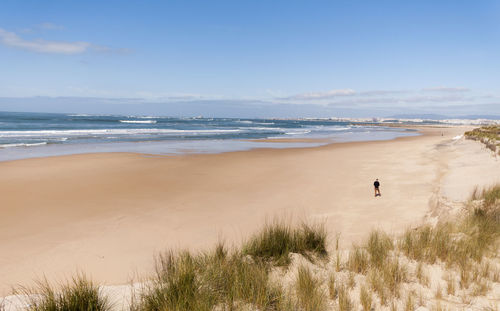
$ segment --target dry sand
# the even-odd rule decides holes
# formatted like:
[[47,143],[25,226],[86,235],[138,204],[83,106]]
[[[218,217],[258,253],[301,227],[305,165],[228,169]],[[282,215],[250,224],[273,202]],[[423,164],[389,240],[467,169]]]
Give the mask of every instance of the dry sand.
[[[136,273],[143,274],[152,268],[154,254],[169,248],[202,249],[221,239],[231,243],[239,243],[273,216],[285,216],[325,222],[332,238],[336,232],[341,232],[344,247],[361,239],[374,227],[396,232],[420,223],[443,194],[457,201],[476,184],[498,181],[499,163],[481,148],[479,143],[451,139],[467,130],[459,127],[446,128],[424,128],[422,136],[397,139],[390,141],[343,143],[304,149],[265,149],[209,155],[193,155],[164,157],[122,153],[77,155],[13,161],[0,163],[0,193],[2,202],[0,216],[0,296],[8,294],[13,284],[28,284],[44,275],[51,279],[68,278],[77,271],[84,271],[96,281],[106,284],[124,284]],[[374,198],[372,183],[375,178],[380,178],[382,197]],[[489,157],[483,169],[475,170],[471,165],[483,160]],[[483,170],[489,172],[489,179],[483,179]]]

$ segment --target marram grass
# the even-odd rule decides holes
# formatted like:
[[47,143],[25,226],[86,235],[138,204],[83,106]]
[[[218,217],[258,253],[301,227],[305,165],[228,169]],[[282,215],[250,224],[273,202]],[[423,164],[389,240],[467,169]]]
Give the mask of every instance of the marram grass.
[[311,255],[322,256],[327,256],[327,251],[326,244],[327,234],[323,225],[313,225],[303,224],[297,228],[295,228],[284,222],[275,221],[274,223],[265,225],[263,229],[247,241],[243,246],[242,250],[244,255],[249,255],[257,259],[273,263],[277,265],[288,265],[290,261],[289,256],[290,253],[299,253],[308,258],[311,258]]
[[112,308],[107,298],[100,291],[96,285],[82,274],[78,274],[71,282],[54,286],[50,284],[45,280],[38,282],[36,288],[21,288],[15,291],[15,294],[26,295],[29,305],[27,310],[32,311],[106,311]]

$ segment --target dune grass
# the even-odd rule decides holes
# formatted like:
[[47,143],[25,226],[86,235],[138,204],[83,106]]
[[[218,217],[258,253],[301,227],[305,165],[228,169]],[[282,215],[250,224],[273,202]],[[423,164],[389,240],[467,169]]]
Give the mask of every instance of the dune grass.
[[327,257],[327,247],[326,242],[327,234],[323,225],[313,225],[303,224],[297,228],[294,228],[289,224],[283,222],[275,221],[274,223],[266,224],[262,230],[247,241],[243,246],[242,251],[244,255],[249,255],[258,260],[262,260],[267,262],[271,262],[276,265],[286,265],[290,264],[289,253],[299,253],[310,259],[314,256]]
[[72,310],[77,311],[106,311],[112,309],[107,297],[103,296],[98,287],[83,274],[79,274],[69,282],[55,286],[49,284],[47,280],[39,281],[35,288],[22,288],[15,290],[14,294],[25,295],[28,299],[28,306],[27,310],[34,311],[68,311]]
[[[262,310],[285,310],[294,307],[292,300],[285,296],[283,289],[269,280],[270,269],[276,265],[287,265],[289,261],[289,253],[294,252],[299,253],[309,258],[316,256],[326,256],[326,232],[323,226],[312,226],[304,224],[296,228],[282,222],[275,222],[265,226],[261,231],[247,241],[240,250],[227,250],[223,244],[218,244],[212,252],[193,255],[188,252],[173,253],[169,252],[157,257],[155,280],[149,284],[133,307],[136,311],[165,310],[211,310],[215,307],[230,310],[237,309],[244,305],[251,305]],[[323,310],[326,296],[319,288],[319,283],[306,268],[301,268],[298,272],[296,291],[298,305],[305,310]]]
[[378,230],[374,230],[370,234],[363,246],[354,245],[350,251],[347,263],[347,269],[353,272],[367,275],[370,287],[377,295],[383,305],[386,305],[389,297],[399,297],[399,287],[401,283],[406,281],[408,272],[406,267],[400,263],[398,259],[390,255],[394,247],[393,239],[385,233]]
[[349,291],[348,287],[342,284],[340,285],[339,285],[337,290],[338,292],[338,305],[339,311],[348,311],[353,310],[354,306],[354,304],[351,299],[349,295]]
[[372,309],[373,299],[372,294],[369,288],[368,288],[364,285],[362,285],[360,289],[360,302],[362,307],[364,311],[369,311]]
[[485,126],[475,129],[471,131],[465,132],[465,137],[468,139],[476,140],[481,142],[489,149],[494,152],[498,152],[500,155],[500,151],[498,147],[500,144],[500,125],[492,125],[490,126]]
[[425,225],[415,229],[407,230],[399,242],[399,249],[408,257],[417,261],[422,261],[432,264],[439,260],[445,263],[449,266],[457,266],[463,269],[470,267],[470,260],[480,262],[486,253],[495,253],[498,248],[498,237],[500,233],[500,186],[495,186],[482,191],[474,191],[472,197],[473,201],[481,200],[479,205],[474,205],[465,217],[455,222],[451,222],[439,223],[435,226]]
[[358,273],[366,273],[370,267],[381,268],[386,262],[390,252],[393,248],[393,240],[388,235],[380,231],[376,230],[371,232],[367,241],[363,247],[354,245],[349,255],[348,263],[347,263],[349,270]]
[[298,269],[296,284],[296,295],[298,303],[302,310],[307,311],[321,311],[326,309],[326,296],[320,286],[320,281],[314,277],[309,269],[301,265]]
[[405,307],[404,310],[407,311],[413,311],[415,308],[414,294],[411,292],[409,292],[406,299],[405,303]]
[[365,249],[360,247],[356,245],[353,245],[353,247],[349,253],[347,264],[348,269],[356,273],[360,273],[365,274],[367,271],[369,267],[369,257],[368,253]]
[[393,249],[393,242],[391,238],[385,233],[379,230],[375,230],[370,233],[366,247],[370,258],[370,263],[371,265],[379,268],[383,266],[387,259],[390,251]]
[[328,289],[329,297],[331,300],[335,300],[337,297],[336,280],[335,274],[333,273],[332,272],[329,276],[328,281]]
[[137,303],[133,306],[133,310],[210,310],[217,305],[231,310],[242,304],[250,304],[266,310],[279,310],[279,306],[283,293],[280,287],[271,283],[269,279],[268,267],[261,263],[249,261],[237,251],[230,252],[222,245],[218,245],[211,253],[194,255],[188,252],[182,252],[177,254],[170,252],[158,257],[156,267],[156,278],[146,288]]

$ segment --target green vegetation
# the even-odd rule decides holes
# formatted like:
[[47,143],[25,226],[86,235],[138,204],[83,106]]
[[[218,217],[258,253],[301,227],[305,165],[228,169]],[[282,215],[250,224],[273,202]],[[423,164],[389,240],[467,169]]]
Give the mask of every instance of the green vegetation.
[[349,295],[349,289],[344,285],[340,285],[337,290],[338,292],[338,306],[340,311],[348,311],[352,310],[354,306]]
[[329,296],[331,300],[335,300],[337,296],[336,281],[335,274],[333,273],[331,273],[328,279],[328,288]]
[[[291,252],[301,253],[311,259],[315,256],[326,256],[326,232],[322,226],[312,226],[304,224],[298,228],[294,228],[282,222],[276,222],[265,226],[260,232],[245,243],[241,251],[235,250],[229,251],[220,243],[212,253],[195,255],[187,252],[176,254],[170,252],[158,258],[156,268],[156,278],[145,290],[137,303],[133,306],[133,310],[187,310],[211,310],[216,306],[230,310],[237,309],[243,305],[248,304],[263,310],[282,310],[292,307],[293,303],[284,293],[283,288],[269,280],[270,270],[274,265],[287,265],[290,261],[289,256]],[[298,303],[304,310],[321,310],[325,300],[324,293],[319,290],[318,280],[314,279],[308,269],[300,268],[298,274],[296,291]]]
[[29,305],[28,310],[33,311],[106,311],[111,309],[107,298],[101,294],[99,288],[90,281],[83,275],[79,275],[70,282],[59,286],[53,287],[45,280],[38,283],[37,287],[33,289],[22,288],[14,292],[15,294],[26,295],[29,299],[28,303]]
[[352,249],[349,253],[349,256],[347,264],[348,269],[356,273],[366,273],[369,266],[369,257],[368,252],[364,249],[356,245],[354,245]]
[[366,248],[368,252],[370,259],[370,264],[375,267],[381,268],[386,262],[390,251],[393,247],[392,239],[388,235],[383,232],[379,231],[373,231],[370,235],[367,244]]
[[[466,138],[479,141],[486,145],[486,147],[495,152],[499,149],[498,146],[500,146],[500,125],[493,125],[491,126],[485,126],[475,129],[471,131],[465,132],[465,136]],[[498,150],[499,155],[500,154],[500,150]]]
[[248,260],[237,251],[231,253],[219,244],[212,253],[206,254],[193,255],[188,252],[183,252],[176,254],[171,252],[159,257],[156,266],[156,278],[143,292],[138,302],[133,306],[132,310],[211,310],[215,305],[223,306],[231,310],[241,304],[247,303],[266,310],[279,310],[279,305],[283,294],[280,287],[270,283],[268,269],[263,263],[258,263]]
[[298,268],[298,273],[296,283],[296,294],[299,306],[305,311],[320,311],[326,309],[326,300],[325,293],[321,290],[320,286],[320,282],[314,277],[309,269],[302,266]]
[[266,225],[262,230],[243,245],[243,255],[250,255],[256,259],[271,262],[277,265],[286,265],[290,264],[289,253],[298,253],[310,259],[315,255],[321,257],[327,256],[326,243],[327,235],[323,225],[312,225],[303,224],[298,228],[293,228],[287,223],[275,221],[274,223]]
[[370,311],[372,307],[372,294],[367,287],[363,285],[360,289],[360,299],[361,305],[364,311]]
[[432,264],[439,260],[446,263],[449,267],[457,266],[467,271],[471,260],[480,263],[485,254],[495,254],[498,249],[498,239],[500,232],[500,186],[495,186],[481,191],[475,190],[472,196],[471,209],[461,221],[440,223],[435,226],[426,225],[413,230],[408,230],[399,242],[399,249],[408,257],[417,261],[422,261]]

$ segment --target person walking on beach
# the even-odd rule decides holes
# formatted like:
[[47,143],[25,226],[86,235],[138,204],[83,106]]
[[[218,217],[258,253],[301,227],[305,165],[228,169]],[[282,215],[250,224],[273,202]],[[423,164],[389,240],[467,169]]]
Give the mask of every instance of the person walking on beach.
[[374,185],[375,197],[380,196],[381,196],[380,190],[379,187],[380,187],[380,183],[378,179],[376,179],[376,182],[375,180]]

